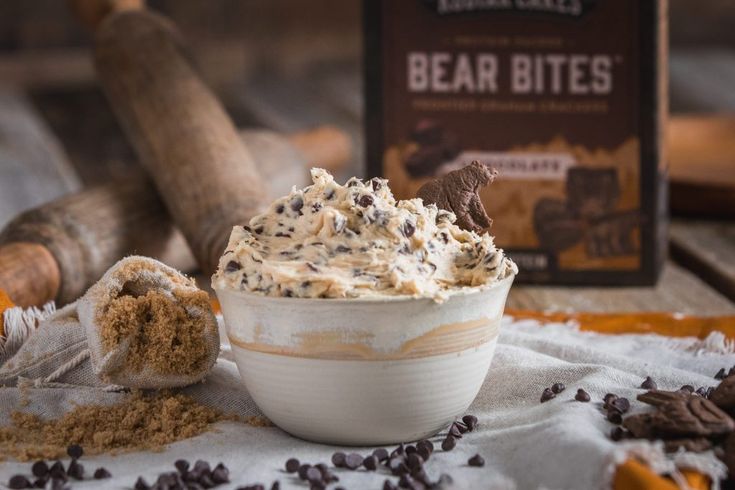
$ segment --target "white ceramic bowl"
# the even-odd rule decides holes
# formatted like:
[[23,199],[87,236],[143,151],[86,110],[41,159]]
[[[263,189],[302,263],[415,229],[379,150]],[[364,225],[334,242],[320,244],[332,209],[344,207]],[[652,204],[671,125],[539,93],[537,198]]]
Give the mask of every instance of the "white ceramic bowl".
[[494,352],[505,302],[514,276],[510,276],[489,288],[454,294],[445,302],[437,303],[428,298],[330,299],[275,298],[225,289],[217,290],[235,360],[248,390],[261,411],[277,425],[295,436],[314,441],[345,445],[377,445],[417,440],[433,435],[466,411],[476,396],[487,374]]

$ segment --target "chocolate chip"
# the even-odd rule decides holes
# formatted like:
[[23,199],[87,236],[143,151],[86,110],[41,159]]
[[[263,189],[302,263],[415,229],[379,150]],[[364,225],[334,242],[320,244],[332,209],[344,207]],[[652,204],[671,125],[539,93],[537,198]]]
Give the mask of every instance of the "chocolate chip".
[[67,474],[71,477],[77,480],[83,480],[84,476],[84,469],[83,465],[79,463],[76,459],[72,459],[67,470]]
[[413,478],[408,474],[403,474],[400,478],[398,483],[399,487],[411,490],[417,490],[418,488]]
[[622,417],[621,412],[613,408],[613,409],[609,410],[607,416],[607,420],[612,423],[618,425],[622,423]]
[[190,466],[190,464],[187,460],[183,459],[179,459],[175,461],[174,465],[178,471],[182,474],[185,474],[188,470]]
[[57,460],[49,469],[49,475],[53,478],[57,478],[61,477],[66,478],[66,471],[62,462]]
[[301,210],[303,207],[304,203],[302,198],[300,197],[295,197],[290,203],[290,207],[293,211],[297,212]]
[[95,470],[93,474],[93,478],[96,479],[104,479],[109,478],[112,476],[110,472],[105,468],[104,467],[100,467]]
[[406,463],[410,470],[414,470],[418,469],[422,467],[424,463],[424,461],[422,457],[415,453],[412,453],[407,456]]
[[684,392],[693,393],[695,390],[693,386],[691,385],[684,385],[678,390]]
[[36,488],[45,488],[48,482],[48,478],[46,477],[40,477],[42,478],[38,478],[33,482],[33,486]]
[[335,249],[336,252],[341,253],[346,253],[351,252],[351,248],[343,245],[338,245]]
[[726,377],[726,373],[725,368],[722,368],[715,374],[714,379],[721,380],[722,380]]
[[456,438],[462,438],[462,431],[461,427],[457,424],[456,423],[452,423],[449,430],[449,435],[450,435]]
[[349,453],[345,458],[345,466],[349,469],[354,470],[358,468],[362,465],[363,461],[363,457],[356,453]]
[[623,439],[625,434],[623,428],[619,427],[614,427],[610,432],[610,438],[614,441],[619,441]]
[[42,460],[35,462],[32,466],[31,471],[34,476],[39,477],[43,477],[48,476],[49,468],[46,462]]
[[336,452],[332,455],[331,459],[332,463],[335,467],[344,467],[345,463],[346,454],[342,452]]
[[549,388],[545,388],[542,393],[540,400],[541,403],[543,403],[555,398],[556,394]]
[[376,191],[382,188],[382,184],[381,180],[377,178],[374,178],[370,180],[371,185],[374,191]]
[[608,393],[603,397],[604,407],[604,408],[608,408],[608,405],[614,400],[618,398],[617,394]]
[[581,389],[578,389],[576,394],[574,399],[580,402],[589,402],[591,399],[590,395],[584,390],[580,388]]
[[[285,464],[285,469],[287,473],[295,473],[299,470],[300,464],[299,460],[295,458],[290,458]],[[334,457],[333,460],[334,462]]]
[[142,477],[138,477],[134,485],[134,490],[150,490],[150,486],[148,484]]
[[706,398],[707,390],[707,388],[703,387],[699,387],[695,392],[695,394]]
[[478,424],[478,420],[476,416],[472,415],[466,415],[464,416],[463,416],[462,420],[466,425],[469,431],[474,431]]
[[630,403],[628,399],[623,397],[613,400],[608,406],[622,413],[625,413],[629,411],[630,407]]
[[410,471],[408,467],[403,460],[399,457],[393,458],[389,460],[388,466],[390,470],[393,475],[398,476],[408,473]]
[[282,214],[285,210],[285,206],[282,204],[280,204],[276,206],[275,211],[278,214]]
[[222,463],[218,463],[215,467],[212,472],[212,481],[216,484],[221,484],[229,482],[229,469]]
[[274,481],[271,487],[271,490],[280,490],[280,483],[277,479],[276,481]]
[[387,478],[384,482],[383,486],[383,490],[398,490],[398,487],[389,480]]
[[380,462],[384,461],[388,459],[389,458],[389,454],[387,450],[383,448],[379,448],[375,450],[374,450],[372,454],[377,457]]
[[323,477],[321,472],[318,468],[312,466],[312,467],[308,468],[305,474],[306,478],[305,479],[310,482],[322,482]]
[[369,455],[371,456],[366,457],[363,462],[363,466],[369,471],[373,471],[377,469],[379,462],[378,458],[374,455]]
[[485,463],[485,461],[483,457],[478,454],[475,455],[468,460],[468,464],[469,466],[478,467],[483,467]]
[[263,226],[259,226],[254,229],[254,232],[257,234],[262,234],[264,230],[264,228]]
[[562,383],[556,383],[552,385],[551,389],[553,393],[558,394],[565,390],[566,386]]
[[78,459],[82,457],[84,453],[83,449],[80,445],[76,444],[71,444],[73,445],[68,446],[66,451],[69,456],[74,459]]
[[396,456],[403,456],[405,453],[405,447],[403,443],[402,443],[391,452],[390,457],[392,458]]
[[448,435],[443,441],[441,445],[442,449],[445,451],[450,451],[456,447],[456,439],[450,435]]
[[8,484],[9,489],[23,489],[31,487],[31,482],[25,476],[21,475],[14,475],[9,479]]
[[401,228],[401,232],[406,238],[410,238],[411,237],[415,234],[416,228],[414,224],[409,221],[405,221],[407,222],[404,222]]
[[372,196],[368,195],[364,195],[359,198],[358,203],[360,206],[364,207],[368,207],[373,204],[374,200]]
[[657,389],[657,385],[655,381],[649,376],[648,375],[642,383],[641,382],[640,388],[648,390],[653,390]]
[[305,480],[307,477],[307,471],[311,468],[311,464],[303,464],[299,467],[298,471],[298,475],[300,479]]

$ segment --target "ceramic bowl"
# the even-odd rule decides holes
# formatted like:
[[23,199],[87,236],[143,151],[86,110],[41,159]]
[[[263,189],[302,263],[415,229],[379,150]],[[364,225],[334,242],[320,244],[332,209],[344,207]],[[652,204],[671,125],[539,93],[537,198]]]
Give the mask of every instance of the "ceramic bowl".
[[249,392],[262,412],[280,428],[303,439],[341,445],[378,445],[417,440],[433,435],[466,411],[476,396],[487,374],[495,349],[506,298],[513,281],[512,275],[490,287],[457,292],[440,304],[429,298],[389,297],[378,299],[314,299],[269,297],[227,289],[216,290],[236,363]]

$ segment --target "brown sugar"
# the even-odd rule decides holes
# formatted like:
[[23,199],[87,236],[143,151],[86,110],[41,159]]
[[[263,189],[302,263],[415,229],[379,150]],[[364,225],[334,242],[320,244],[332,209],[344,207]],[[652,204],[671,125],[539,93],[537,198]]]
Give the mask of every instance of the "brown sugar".
[[190,313],[188,308],[194,307],[200,311],[206,311],[211,308],[208,295],[203,291],[176,290],[173,294],[158,290],[149,290],[145,294],[139,295],[126,294],[113,299],[109,305],[100,315],[98,323],[101,327],[101,340],[104,349],[109,352],[118,347],[121,342],[130,340],[130,344],[124,368],[139,373],[145,366],[160,374],[173,374],[194,375],[209,367],[205,364],[209,357],[206,335],[212,335],[204,330],[211,327],[203,319]]
[[82,405],[58,419],[46,421],[35,415],[21,412],[12,412],[12,425],[0,428],[0,458],[16,458],[21,461],[62,458],[68,445],[80,444],[88,454],[127,452],[138,450],[160,450],[167,444],[198,435],[210,429],[212,424],[224,420],[237,420],[236,416],[226,415],[219,411],[202,405],[186,395],[166,393],[151,395],[135,392],[122,402],[111,406]]

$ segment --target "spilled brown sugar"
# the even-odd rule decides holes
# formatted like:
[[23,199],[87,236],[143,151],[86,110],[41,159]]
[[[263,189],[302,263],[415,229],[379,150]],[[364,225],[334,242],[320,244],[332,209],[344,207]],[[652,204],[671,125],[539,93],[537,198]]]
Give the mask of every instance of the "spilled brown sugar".
[[117,348],[120,343],[129,339],[130,345],[124,368],[139,373],[144,367],[148,367],[160,374],[173,374],[194,375],[208,368],[206,364],[209,357],[207,340],[202,319],[189,313],[192,307],[204,312],[210,308],[208,294],[203,291],[176,290],[173,294],[158,290],[150,290],[141,295],[122,295],[112,300],[108,307],[100,315],[98,322],[101,327],[101,339],[103,347],[108,352]]
[[82,405],[58,419],[44,420],[33,414],[18,412],[12,413],[12,425],[0,427],[0,459],[13,458],[23,461],[38,459],[54,459],[63,457],[69,444],[80,444],[87,454],[126,452],[141,450],[160,450],[164,445],[198,435],[210,429],[212,424],[225,420],[238,420],[238,417],[201,405],[192,398],[182,394],[161,393],[153,395],[134,392],[120,403],[109,406]]

